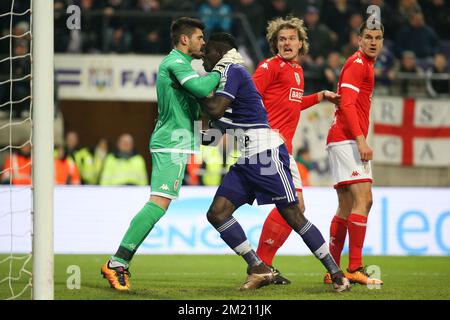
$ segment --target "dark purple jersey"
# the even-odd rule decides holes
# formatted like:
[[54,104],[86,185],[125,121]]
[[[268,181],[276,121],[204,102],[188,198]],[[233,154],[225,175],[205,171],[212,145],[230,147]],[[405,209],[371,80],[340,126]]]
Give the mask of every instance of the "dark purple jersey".
[[263,103],[262,99],[255,86],[251,76],[244,66],[237,64],[232,64],[227,66],[222,76],[217,90],[215,95],[222,96],[233,101],[225,112],[224,116],[216,121],[220,123],[220,127],[234,129],[245,129],[269,128],[267,113]]

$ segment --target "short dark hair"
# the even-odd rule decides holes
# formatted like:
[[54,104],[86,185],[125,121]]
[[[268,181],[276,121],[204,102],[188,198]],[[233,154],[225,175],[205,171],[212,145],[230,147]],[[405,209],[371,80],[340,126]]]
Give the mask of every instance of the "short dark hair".
[[190,36],[195,32],[195,29],[199,29],[203,31],[206,28],[203,22],[197,19],[188,17],[182,17],[172,22],[171,29],[171,37],[172,43],[175,47],[179,42],[180,37],[182,33],[183,34]]
[[214,42],[217,49],[224,53],[233,48],[237,49],[237,45],[235,39],[231,34],[223,32],[219,32],[213,34],[209,37],[208,42]]
[[361,37],[365,29],[372,30],[381,30],[381,31],[384,36],[384,27],[382,23],[378,20],[376,20],[370,21],[370,26],[368,26],[369,19],[368,19],[361,24],[359,28],[359,34]]

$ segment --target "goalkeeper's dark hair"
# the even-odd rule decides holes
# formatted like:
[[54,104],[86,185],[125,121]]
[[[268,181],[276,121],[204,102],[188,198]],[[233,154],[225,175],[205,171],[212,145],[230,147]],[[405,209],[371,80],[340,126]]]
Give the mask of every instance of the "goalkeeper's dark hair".
[[234,48],[235,49],[237,49],[237,45],[235,39],[231,34],[223,32],[217,32],[219,33],[215,33],[210,36],[208,42],[214,42],[214,46],[220,51],[223,53],[225,53],[230,50]]
[[171,29],[171,37],[172,43],[175,47],[179,42],[180,37],[182,34],[190,36],[194,33],[196,29],[204,30],[205,26],[203,22],[197,19],[188,17],[182,17],[172,22]]

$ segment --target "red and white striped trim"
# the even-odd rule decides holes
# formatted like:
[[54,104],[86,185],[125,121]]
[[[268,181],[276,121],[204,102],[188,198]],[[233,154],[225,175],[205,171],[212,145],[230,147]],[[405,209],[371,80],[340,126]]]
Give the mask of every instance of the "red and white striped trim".
[[361,90],[357,87],[351,84],[347,83],[342,83],[341,85],[341,89],[343,87],[349,88],[357,92],[358,94],[360,91]]
[[368,178],[364,178],[366,179],[360,179],[352,180],[342,181],[334,185],[334,187],[335,189],[351,184],[366,182],[373,182],[373,180]]
[[352,221],[350,221],[348,222],[358,226],[367,227],[368,224],[367,223]]

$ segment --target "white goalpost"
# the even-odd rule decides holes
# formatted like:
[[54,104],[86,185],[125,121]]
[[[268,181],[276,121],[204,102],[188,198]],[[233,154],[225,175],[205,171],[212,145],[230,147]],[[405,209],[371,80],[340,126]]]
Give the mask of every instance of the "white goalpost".
[[53,1],[43,0],[32,0],[32,77],[32,115],[33,123],[32,127],[33,139],[33,243],[33,278],[32,295],[34,300],[46,300],[54,298],[54,266],[53,229],[53,191],[54,169],[53,165],[54,123],[54,84],[53,19]]

